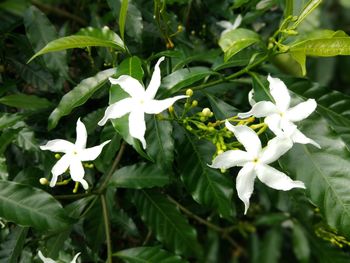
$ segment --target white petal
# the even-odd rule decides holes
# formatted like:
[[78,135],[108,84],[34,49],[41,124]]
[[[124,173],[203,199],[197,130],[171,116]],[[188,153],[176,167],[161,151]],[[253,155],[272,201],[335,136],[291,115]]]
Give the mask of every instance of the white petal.
[[254,90],[252,89],[248,94],[248,101],[251,106],[255,105],[256,103],[256,102],[253,97],[254,97]]
[[131,98],[125,98],[108,106],[104,114],[104,116],[98,123],[99,126],[104,126],[108,119],[112,119],[119,118],[123,116],[131,111],[135,104],[135,100]]
[[55,261],[50,258],[48,258],[44,257],[41,251],[39,249],[38,254],[39,258],[44,262],[42,263],[55,263]]
[[217,25],[227,30],[227,29],[229,30],[233,29],[233,25],[230,21],[224,20],[216,22]]
[[[70,154],[66,154],[62,156],[61,159],[58,160],[56,164],[52,167],[51,172],[54,177],[56,177],[56,181],[58,176],[64,173],[68,169],[71,158],[71,156]],[[54,185],[54,183],[52,183],[53,177],[50,184],[50,185],[52,188],[51,183]],[[56,185],[56,182],[55,183]]]
[[143,98],[145,95],[145,90],[144,88],[138,80],[128,75],[123,75],[118,78],[119,79],[109,78],[109,79],[112,84],[116,85],[120,85],[120,87],[132,97],[139,98]]
[[299,104],[289,109],[286,114],[287,114],[287,117],[290,121],[295,122],[302,120],[306,118],[316,109],[317,105],[316,101],[313,99],[308,99],[307,101],[299,103]]
[[146,142],[144,137],[146,130],[146,126],[144,116],[144,112],[138,109],[131,111],[130,115],[129,116],[129,132],[131,136],[135,138],[140,140],[144,149],[146,149]]
[[293,145],[293,144],[292,140],[288,137],[276,137],[270,140],[269,140],[267,145],[262,151],[261,155],[259,159],[262,163],[267,164],[271,163],[275,161],[289,150]]
[[267,165],[262,164],[256,166],[255,170],[259,180],[268,186],[275,189],[287,191],[293,188],[304,188],[305,190],[305,186],[303,182],[299,181],[294,181],[284,173],[279,171],[272,167]]
[[247,118],[251,116],[254,116],[259,118],[261,117],[265,117],[277,112],[278,110],[276,106],[276,105],[269,101],[260,101],[253,105],[252,109],[249,111],[245,113],[239,113],[238,116],[240,118]]
[[74,144],[68,141],[60,139],[54,139],[56,140],[52,140],[48,141],[46,145],[40,146],[40,149],[43,150],[49,150],[53,152],[61,152],[65,153],[70,152],[75,148]]
[[235,126],[231,125],[227,120],[225,124],[228,129],[233,132],[238,141],[244,146],[246,150],[253,158],[258,156],[261,150],[261,143],[259,138],[255,131],[250,128],[246,126],[241,125],[239,126]]
[[229,150],[217,156],[213,161],[212,165],[208,165],[213,168],[227,169],[236,166],[242,166],[249,161],[253,160],[252,159],[250,155],[247,152],[239,150]]
[[277,136],[283,136],[282,125],[282,118],[280,114],[276,113],[275,113],[268,116],[264,119],[264,123],[267,124],[267,125],[272,132]]
[[159,66],[161,62],[166,58],[162,57],[157,61],[157,62],[154,68],[154,70],[149,84],[146,90],[146,95],[148,99],[152,99],[154,98],[161,83],[161,74]]
[[296,129],[295,130],[291,136],[291,140],[292,138],[293,142],[303,144],[311,144],[320,149],[321,149],[321,146],[313,140],[305,136],[300,130]]
[[72,180],[77,181],[79,182],[82,178],[83,179],[85,172],[82,163],[78,157],[76,156],[72,156],[70,162],[70,167],[69,165],[70,171],[70,172]]
[[239,27],[242,21],[242,16],[240,13],[236,18],[232,26],[233,29],[235,29]]
[[289,108],[290,104],[290,99],[291,99],[287,88],[285,84],[278,78],[274,78],[269,75],[268,78],[267,78],[270,84],[269,86],[270,90],[270,92],[276,103],[276,105],[280,110],[284,112],[285,111]]
[[79,180],[76,181],[78,182],[83,186],[84,190],[87,190],[89,186],[88,185],[87,181],[84,179],[82,178]]
[[177,96],[170,98],[162,100],[152,100],[146,101],[144,105],[144,109],[145,113],[150,114],[157,114],[163,111],[175,103],[175,101],[188,97],[184,95],[179,95],[181,96]]
[[244,213],[245,215],[249,207],[250,202],[249,201],[254,189],[254,181],[256,177],[256,175],[254,171],[254,165],[251,163],[247,163],[247,164],[243,166],[241,170],[239,172],[236,179],[236,187],[238,196],[243,202],[245,206],[245,210]]
[[80,120],[80,118],[79,117],[76,126],[76,140],[75,144],[78,148],[82,149],[86,148],[87,136],[87,131],[85,126]]
[[96,146],[79,151],[79,159],[82,161],[91,161],[96,159],[100,154],[104,146],[110,142],[110,140],[108,140],[97,146]]
[[81,253],[80,251],[79,253],[77,253],[71,262],[72,263],[76,263],[77,258],[78,258]]

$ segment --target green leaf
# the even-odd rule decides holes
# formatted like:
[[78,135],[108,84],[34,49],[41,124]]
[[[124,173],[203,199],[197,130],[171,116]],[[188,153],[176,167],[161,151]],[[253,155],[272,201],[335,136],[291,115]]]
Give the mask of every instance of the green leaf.
[[330,226],[346,236],[350,238],[350,193],[348,187],[348,183],[350,179],[350,154],[343,141],[334,132],[328,125],[326,121],[318,115],[303,121],[301,130],[306,136],[310,137],[322,146],[322,150],[309,145],[305,145],[295,144],[291,150],[280,159],[282,165],[291,175],[295,175],[295,179],[303,181],[306,186],[306,191],[313,203],[319,207],[325,219]]
[[63,96],[60,102],[53,112],[50,114],[48,122],[48,129],[50,130],[56,127],[59,120],[64,116],[68,115],[75,108],[82,105],[98,90],[107,82],[108,78],[114,74],[116,69],[112,68],[113,69],[108,69],[100,72],[93,77],[88,78],[83,80],[75,87],[69,92]]
[[17,113],[0,113],[0,130],[14,126],[15,124],[24,119],[24,116],[21,115]]
[[217,119],[223,120],[236,115],[240,111],[234,107],[230,105],[224,101],[219,99],[218,98],[208,94],[206,94],[207,97],[210,103],[212,109]]
[[279,227],[275,227],[268,231],[263,240],[262,245],[260,249],[262,253],[261,253],[260,257],[259,262],[264,263],[276,263],[280,262],[282,239],[282,232],[280,228]]
[[10,221],[22,226],[29,226],[46,232],[49,231],[58,231],[68,227],[71,220],[66,215],[64,210],[58,201],[57,201],[50,195],[44,191],[30,186],[8,181],[0,181],[0,216],[6,220]]
[[335,38],[313,39],[308,41],[304,41],[301,43],[297,43],[290,47],[290,52],[294,53],[297,52],[303,52],[307,56],[315,56],[326,57],[342,55],[350,55],[350,37],[333,37]]
[[168,175],[157,166],[153,164],[140,163],[128,166],[124,166],[123,168],[119,169],[113,174],[111,179],[109,183],[112,186],[123,188],[133,188],[135,189],[150,188],[158,186],[163,186],[169,183],[169,179]]
[[[41,12],[37,7],[31,6],[26,10],[24,17],[24,23],[26,30],[26,34],[33,47],[35,51],[39,50],[47,44],[55,39],[57,39],[58,35],[54,26],[50,22],[44,13]],[[66,77],[68,76],[68,67],[66,59],[66,52],[61,52],[59,53],[49,54],[43,58],[46,65],[50,70],[56,72],[60,75]]]
[[222,35],[219,40],[219,45],[223,51],[224,53],[224,60],[226,61],[228,60],[240,51],[250,46],[255,43],[260,42],[260,36],[256,33],[253,31],[247,29],[239,28],[230,31]]
[[126,19],[128,10],[128,6],[129,0],[121,0],[121,6],[119,14],[119,29],[121,36],[121,37],[124,41],[124,32]]
[[38,97],[34,95],[18,94],[15,94],[6,96],[0,98],[0,103],[4,104],[8,106],[24,109],[35,110],[39,110],[51,107],[52,103],[48,100],[47,99]]
[[0,261],[2,262],[13,263],[17,263],[18,259],[22,252],[23,247],[25,243],[26,238],[29,228],[25,227],[16,226],[10,233],[7,237],[7,239],[1,243],[0,248]]
[[165,171],[172,172],[172,166],[174,158],[174,140],[172,136],[173,129],[172,125],[169,121],[165,121],[157,120],[157,116],[152,116],[150,120],[147,122],[148,132],[146,137],[146,141],[149,142],[147,148],[147,152],[150,157],[155,161],[155,163]]
[[156,192],[141,190],[135,191],[133,200],[142,219],[143,219],[153,232],[158,240],[162,242],[167,247],[178,254],[182,254],[191,256],[200,254],[201,250],[196,236],[197,236],[195,228],[193,228],[171,202],[162,195]]
[[135,248],[124,249],[126,250],[119,251],[113,254],[113,256],[116,256],[122,259],[124,262],[129,263],[148,263],[152,262],[175,263],[183,263],[188,262],[175,255],[174,255],[158,247],[133,247]]
[[322,1],[323,0],[310,0],[305,6],[302,11],[298,16],[297,20],[294,23],[295,28],[297,26],[319,5]]
[[162,92],[162,97],[167,97],[177,92],[183,88],[187,87],[204,78],[208,76],[216,73],[206,67],[188,67],[190,68],[186,68],[178,70],[163,78],[160,90],[161,94]]
[[309,262],[310,254],[310,249],[309,242],[306,235],[304,228],[298,223],[294,223],[293,226],[293,247],[294,253],[299,262]]
[[182,180],[194,199],[199,203],[218,212],[223,217],[227,219],[232,220],[234,213],[234,206],[232,201],[233,187],[232,180],[222,174],[217,170],[207,166],[212,162],[211,157],[215,151],[214,145],[206,141],[201,141],[192,137],[186,133],[186,137],[179,147],[182,153],[177,160],[180,163],[181,175]]
[[107,27],[101,29],[89,27],[88,28],[82,29],[75,35],[64,37],[54,40],[50,42],[33,56],[29,59],[28,63],[38,56],[48,53],[53,52],[74,48],[84,48],[94,46],[107,47],[121,51],[125,51],[125,47],[122,41],[119,36]]

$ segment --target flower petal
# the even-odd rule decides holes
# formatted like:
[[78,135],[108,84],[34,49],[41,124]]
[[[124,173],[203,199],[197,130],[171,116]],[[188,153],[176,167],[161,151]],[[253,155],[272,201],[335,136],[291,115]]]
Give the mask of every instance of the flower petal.
[[175,101],[188,97],[184,95],[180,95],[174,97],[162,100],[152,100],[146,101],[144,105],[144,109],[145,113],[150,114],[157,114],[163,111],[175,103]]
[[239,172],[236,179],[236,187],[238,196],[243,202],[245,206],[245,209],[244,214],[246,214],[249,207],[250,202],[249,201],[254,189],[254,181],[256,177],[256,175],[254,171],[254,165],[251,163],[247,163],[247,164],[243,166],[241,170]]
[[269,101],[260,101],[253,105],[251,110],[245,113],[239,113],[238,116],[240,118],[247,118],[251,116],[254,116],[259,118],[261,117],[265,117],[277,112],[278,110],[276,106],[276,105]]
[[53,152],[61,152],[65,153],[70,152],[74,149],[74,144],[68,141],[61,139],[54,139],[56,140],[52,140],[48,141],[46,145],[40,146],[40,149],[43,150],[49,150]]
[[44,262],[42,263],[55,263],[55,261],[50,258],[48,258],[44,257],[41,251],[39,249],[38,254],[39,258]]
[[269,128],[276,136],[283,136],[282,125],[282,118],[280,114],[276,113],[270,115],[266,117],[265,116],[264,122]]
[[161,74],[159,66],[161,62],[165,59],[165,57],[161,57],[157,62],[154,68],[154,70],[149,84],[146,90],[146,97],[151,100],[152,99],[154,98],[161,83]]
[[289,177],[285,174],[268,165],[261,164],[256,166],[255,170],[259,180],[268,186],[275,189],[287,191],[293,188],[304,188],[305,190],[305,186],[303,182],[299,181],[294,181]]
[[284,154],[290,149],[292,148],[293,144],[292,140],[288,137],[276,137],[270,140],[269,140],[267,145],[262,151],[261,155],[259,159],[262,163],[267,164],[271,163],[275,161]]
[[52,181],[51,179],[50,185],[51,187],[55,186],[55,185],[57,181],[57,177],[65,172],[68,168],[70,164],[71,155],[70,154],[66,154],[62,156],[53,167],[51,171],[53,176]]
[[146,149],[146,142],[144,137],[146,130],[146,126],[144,116],[144,112],[139,109],[132,110],[129,116],[129,132],[131,136],[135,138],[140,140],[144,149]]
[[87,133],[85,125],[80,121],[80,119],[79,117],[76,126],[76,140],[75,144],[78,148],[83,149],[87,148],[86,147],[87,137]]
[[225,124],[228,129],[233,132],[238,141],[244,146],[246,150],[252,158],[254,158],[258,156],[261,150],[261,143],[259,138],[257,134],[250,128],[246,126],[241,125],[239,126],[235,126],[231,125],[227,120]]
[[72,180],[80,182],[82,178],[83,179],[85,172],[82,163],[78,157],[79,156],[71,156],[69,168],[70,168],[70,173]]
[[306,118],[316,109],[317,105],[316,101],[313,99],[308,99],[307,101],[303,102],[302,102],[291,108],[287,111],[287,117],[290,121],[295,122],[302,120]]
[[236,166],[242,166],[249,161],[253,160],[252,159],[250,155],[247,152],[239,150],[229,150],[219,155],[214,159],[212,164],[208,166],[212,167],[210,168],[214,168],[227,169]]
[[109,78],[109,79],[112,84],[117,85],[118,85],[126,92],[132,97],[139,98],[143,98],[145,95],[145,90],[144,88],[138,80],[128,75],[123,75],[118,78],[119,79]]
[[303,144],[311,144],[320,149],[321,149],[321,147],[318,143],[311,139],[305,136],[300,130],[297,129],[296,128],[291,136],[291,140],[292,138],[293,142]]
[[256,104],[256,101],[254,99],[254,91],[252,88],[248,94],[248,101],[250,105],[251,106],[252,106]]
[[108,140],[99,145],[89,148],[83,149],[83,150],[79,152],[79,159],[82,161],[91,161],[96,159],[100,154],[104,146],[110,142],[112,140]]
[[287,88],[285,84],[278,78],[274,78],[269,75],[268,77],[270,92],[275,101],[277,107],[280,111],[284,112],[289,108],[290,104],[290,100],[291,98]]
[[71,263],[76,263],[77,258],[80,256],[81,252],[80,252],[76,254],[72,260]]
[[108,106],[104,114],[104,116],[98,123],[99,126],[104,126],[108,119],[112,119],[119,118],[123,116],[131,111],[135,104],[135,100],[131,98],[125,98]]

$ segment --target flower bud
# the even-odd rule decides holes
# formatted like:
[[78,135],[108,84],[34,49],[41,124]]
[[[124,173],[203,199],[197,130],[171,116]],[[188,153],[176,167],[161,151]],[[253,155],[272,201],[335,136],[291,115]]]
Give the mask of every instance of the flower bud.
[[171,105],[168,109],[169,112],[172,113],[174,112],[174,107],[172,106]]
[[191,89],[187,89],[186,91],[186,95],[190,97],[193,95],[193,90]]
[[178,25],[177,30],[178,32],[182,32],[183,31],[183,27],[180,23],[180,25]]
[[192,103],[192,107],[196,107],[198,105],[198,101],[197,100],[193,100]]
[[192,127],[189,125],[187,125],[186,128],[188,131],[192,131]]
[[43,185],[48,185],[49,183],[49,181],[44,177],[43,177],[39,179],[40,184]]
[[208,108],[204,108],[202,111],[202,116],[209,117],[210,117],[212,113],[210,109]]
[[58,153],[57,153],[53,156],[57,159],[60,159],[61,157],[62,156]]

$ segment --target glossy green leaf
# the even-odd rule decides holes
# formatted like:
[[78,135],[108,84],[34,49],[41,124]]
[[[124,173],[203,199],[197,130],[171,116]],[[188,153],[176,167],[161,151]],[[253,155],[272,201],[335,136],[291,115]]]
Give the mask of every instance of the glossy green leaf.
[[48,129],[50,130],[56,127],[60,119],[64,116],[68,115],[75,108],[82,105],[98,90],[107,82],[108,78],[112,76],[116,71],[113,67],[112,69],[108,69],[100,72],[93,77],[88,78],[83,80],[74,88],[69,92],[63,96],[60,102],[53,112],[50,114],[48,122]]
[[215,146],[207,141],[201,141],[186,133],[186,138],[179,147],[182,153],[177,160],[180,164],[181,178],[189,192],[191,193],[193,198],[199,203],[211,209],[216,210],[223,218],[232,219],[234,214],[234,205],[232,201],[233,187],[233,181],[216,169],[211,168],[207,165],[212,162],[211,157],[215,152]]
[[29,229],[30,228],[17,226],[13,229],[12,230],[5,241],[1,243],[0,248],[0,262],[15,263],[19,262],[18,260],[20,256],[24,245],[26,240],[26,237]]
[[147,151],[148,155],[154,160],[156,164],[164,170],[170,172],[171,170],[174,158],[174,140],[172,136],[173,129],[172,124],[168,121],[157,120],[157,117],[153,115],[150,119],[147,124],[148,132],[146,136],[146,141],[148,142]]
[[188,223],[186,219],[176,208],[173,203],[172,203],[162,195],[156,192],[141,190],[135,191],[133,200],[141,217],[153,232],[158,240],[162,242],[167,247],[178,254],[188,255],[192,256],[197,255],[197,256],[201,253],[199,244],[197,240],[197,234],[195,229]]
[[39,96],[22,94],[18,93],[20,94],[16,94],[5,96],[0,98],[0,103],[5,105],[22,109],[37,110],[48,108],[52,106],[52,103],[48,100],[47,99],[38,97]]
[[121,6],[119,14],[119,28],[120,34],[122,39],[124,39],[124,32],[126,19],[128,10],[128,6],[129,0],[122,0],[121,2]]
[[293,242],[293,247],[294,253],[299,262],[309,262],[310,254],[310,247],[309,242],[307,238],[307,234],[302,226],[298,223],[294,223],[293,226],[292,232]]
[[188,262],[175,255],[174,255],[158,247],[133,247],[135,248],[131,248],[123,250],[113,254],[113,256],[115,256],[122,259],[124,262],[129,263],[148,263],[152,262],[173,263],[183,263]]
[[236,115],[239,111],[239,110],[220,99],[211,95],[208,94],[206,95],[210,103],[210,104],[215,116],[218,120],[223,120]]
[[69,36],[60,38],[52,41],[48,43],[45,47],[38,51],[35,55],[31,57],[28,63],[38,56],[48,53],[53,52],[60,51],[73,48],[82,48],[94,46],[107,47],[118,50],[125,51],[125,47],[124,44],[118,35],[107,27],[101,29],[97,28],[88,27],[79,31],[76,35]]
[[323,1],[321,0],[309,0],[309,1],[305,6],[302,11],[298,16],[297,20],[294,22],[294,26],[298,26],[314,9],[318,7],[318,5]]
[[208,68],[204,67],[189,67],[191,68],[186,68],[178,70],[163,78],[160,90],[161,94],[162,92],[162,97],[167,97],[173,94],[186,87],[190,88],[189,86],[202,79],[210,75],[215,74],[215,72],[214,72]]
[[230,31],[221,36],[219,40],[219,45],[223,51],[224,53],[225,61],[229,60],[232,57],[240,51],[260,41],[260,36],[256,33],[253,31],[247,29],[239,28]]
[[317,111],[322,114],[323,117],[326,118],[330,126],[340,135],[343,140],[347,145],[348,149],[350,149],[350,114],[348,105],[350,104],[350,96],[334,90],[330,90],[305,80],[306,81],[300,81],[287,86],[288,88],[300,97],[304,99],[315,98],[318,104]]
[[312,146],[296,144],[291,150],[280,159],[283,166],[289,173],[295,176],[295,179],[303,181],[306,186],[306,191],[311,199],[320,209],[325,219],[330,226],[349,238],[350,236],[350,193],[348,187],[348,183],[350,180],[350,154],[344,143],[334,131],[329,127],[327,122],[322,118],[317,115],[302,122],[302,131],[321,145],[322,149],[318,149]]
[[0,113],[0,130],[11,127],[17,123],[18,122],[24,119],[24,116],[17,113]]
[[0,181],[0,216],[6,220],[10,221],[22,226],[29,226],[44,231],[57,231],[68,227],[71,220],[66,215],[64,210],[58,201],[57,201],[50,195],[44,191],[30,186],[8,181]]
[[281,230],[279,227],[275,227],[268,231],[264,237],[263,241],[261,244],[261,254],[259,260],[259,262],[264,263],[276,263],[280,262],[281,252],[282,239],[283,239]]
[[[48,19],[44,13],[34,6],[30,6],[26,11],[24,17],[24,23],[26,30],[26,34],[33,47],[36,52],[38,51],[50,42],[55,40],[58,36],[55,28]],[[66,51],[61,51],[63,52],[49,54],[43,57],[45,63],[48,68],[52,71],[57,72],[60,76],[68,77],[68,67],[66,59]]]
[[125,166],[115,172],[114,173],[109,183],[112,186],[123,188],[132,188],[137,189],[157,187],[163,186],[169,183],[169,178],[167,173],[160,169],[157,165],[153,164],[140,163],[135,165]]

